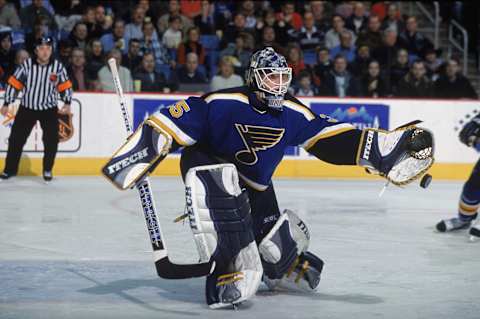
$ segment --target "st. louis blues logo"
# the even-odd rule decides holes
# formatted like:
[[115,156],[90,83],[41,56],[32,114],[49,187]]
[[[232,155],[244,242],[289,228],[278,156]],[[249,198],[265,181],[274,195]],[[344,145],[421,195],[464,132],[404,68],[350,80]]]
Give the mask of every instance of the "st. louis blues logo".
[[256,152],[263,151],[276,145],[280,141],[283,136],[285,129],[239,124],[234,124],[241,137],[246,149],[237,152],[235,156],[238,161],[246,165],[253,165],[257,163],[258,157]]

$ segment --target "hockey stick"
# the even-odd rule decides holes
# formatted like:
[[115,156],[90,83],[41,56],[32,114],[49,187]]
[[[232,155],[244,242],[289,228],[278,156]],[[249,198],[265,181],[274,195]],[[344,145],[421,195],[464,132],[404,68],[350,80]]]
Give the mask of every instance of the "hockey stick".
[[[162,234],[159,221],[156,212],[153,195],[151,191],[150,183],[148,177],[146,177],[136,185],[139,194],[146,223],[153,251],[156,270],[158,275],[163,278],[172,279],[179,279],[204,276],[209,274],[212,268],[212,262],[196,264],[176,264],[169,261],[167,248],[162,238]],[[114,84],[119,101],[124,122],[128,135],[133,134],[133,129],[128,112],[125,99],[123,92],[115,59],[111,58],[108,62],[112,73]]]

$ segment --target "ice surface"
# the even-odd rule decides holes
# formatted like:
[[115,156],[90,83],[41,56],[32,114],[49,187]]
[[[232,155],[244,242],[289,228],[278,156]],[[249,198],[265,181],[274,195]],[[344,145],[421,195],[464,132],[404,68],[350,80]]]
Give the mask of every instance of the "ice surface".
[[[461,183],[434,182],[426,191],[415,185],[403,190],[390,186],[381,199],[377,197],[383,183],[378,181],[275,180],[276,190],[281,207],[296,210],[309,226],[312,237],[311,249],[326,262],[319,293],[312,295],[270,293],[262,286],[256,297],[236,310],[209,310],[204,301],[204,279],[175,281],[159,279],[155,274],[150,247],[136,191],[119,192],[101,177],[59,177],[49,185],[44,185],[40,177],[19,177],[0,184],[0,318],[228,318],[404,318],[480,318],[480,243],[470,243],[465,231],[453,234],[434,233],[434,224],[441,219],[455,214]],[[197,256],[188,226],[171,222],[183,209],[183,187],[179,178],[153,178],[152,183],[169,251],[176,261],[193,262]]]

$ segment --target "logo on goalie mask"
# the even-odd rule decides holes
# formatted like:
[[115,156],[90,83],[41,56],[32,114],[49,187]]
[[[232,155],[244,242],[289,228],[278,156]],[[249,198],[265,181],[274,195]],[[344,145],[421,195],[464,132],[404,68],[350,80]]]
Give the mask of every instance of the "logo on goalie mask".
[[285,129],[239,124],[234,124],[241,137],[246,149],[238,151],[235,155],[235,158],[240,162],[246,165],[255,165],[258,161],[257,152],[266,150],[276,145],[280,141],[283,136]]

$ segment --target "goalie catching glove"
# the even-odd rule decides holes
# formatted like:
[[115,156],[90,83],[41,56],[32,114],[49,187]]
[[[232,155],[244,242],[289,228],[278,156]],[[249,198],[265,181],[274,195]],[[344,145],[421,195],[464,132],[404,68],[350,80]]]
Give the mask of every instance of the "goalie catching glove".
[[386,131],[375,129],[367,129],[363,131],[358,154],[358,165],[365,167],[368,172],[378,174],[384,177],[389,181],[398,186],[406,185],[425,174],[433,164],[434,160],[434,154],[433,135],[425,129],[414,126],[420,121],[416,121],[400,127],[392,131]]

